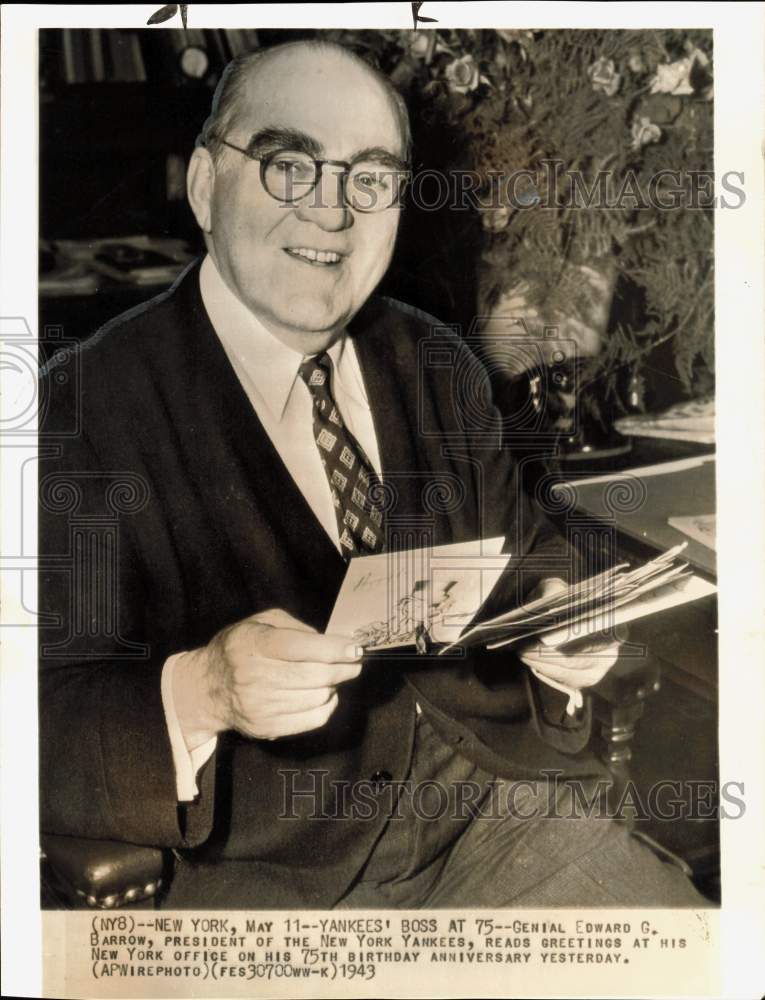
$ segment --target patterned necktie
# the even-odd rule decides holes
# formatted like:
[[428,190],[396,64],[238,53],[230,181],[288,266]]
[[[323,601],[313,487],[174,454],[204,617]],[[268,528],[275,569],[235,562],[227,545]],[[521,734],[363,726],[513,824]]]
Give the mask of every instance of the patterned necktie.
[[332,361],[325,353],[303,361],[299,369],[300,376],[306,384],[313,398],[313,425],[315,439],[329,483],[335,510],[343,555],[347,560],[355,555],[381,552],[384,542],[383,515],[381,508],[370,501],[370,491],[380,480],[360,445],[345,425],[331,392]]

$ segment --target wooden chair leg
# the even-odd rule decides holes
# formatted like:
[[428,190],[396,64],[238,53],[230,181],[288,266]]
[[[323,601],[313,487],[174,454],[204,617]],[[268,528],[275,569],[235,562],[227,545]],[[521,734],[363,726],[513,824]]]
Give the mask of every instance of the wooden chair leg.
[[[623,804],[629,801],[628,791],[631,777],[630,770],[632,751],[631,743],[635,735],[637,724],[643,715],[645,707],[644,699],[645,693],[642,689],[638,697],[623,704],[615,704],[600,698],[594,698],[594,714],[599,723],[600,756],[608,768],[613,779],[608,798],[609,811],[630,831],[631,835],[645,844],[663,861],[678,867],[687,877],[692,877],[694,871],[681,857],[664,847],[647,833],[635,829],[635,817],[632,811],[624,811]],[[658,690],[658,682],[653,682],[651,692]]]
[[[644,713],[644,703],[640,701],[627,705],[602,704],[596,707],[596,717],[599,723],[599,748],[601,758],[608,768],[613,780],[609,796],[609,806],[615,811],[626,793],[630,779],[630,762],[632,758],[631,742],[634,737],[637,723]],[[634,825],[634,817],[628,815],[618,817],[631,829]]]

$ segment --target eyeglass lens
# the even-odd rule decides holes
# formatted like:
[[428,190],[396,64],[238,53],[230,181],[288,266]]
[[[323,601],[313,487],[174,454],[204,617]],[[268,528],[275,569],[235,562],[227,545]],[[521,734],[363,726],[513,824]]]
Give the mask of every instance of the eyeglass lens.
[[[403,174],[386,165],[372,161],[362,161],[353,165],[345,181],[344,193],[346,202],[354,209],[364,212],[373,212],[392,207],[399,200],[403,185]],[[319,167],[314,159],[302,152],[285,150],[272,154],[265,161],[263,173],[264,186],[271,196],[280,201],[293,202],[300,200],[317,187]],[[335,166],[324,166],[324,171],[335,170]]]

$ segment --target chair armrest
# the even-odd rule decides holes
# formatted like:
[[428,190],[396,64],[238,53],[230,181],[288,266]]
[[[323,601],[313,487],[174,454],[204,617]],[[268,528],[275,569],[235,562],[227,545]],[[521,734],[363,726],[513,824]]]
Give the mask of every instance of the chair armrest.
[[161,887],[167,862],[165,853],[161,849],[113,841],[96,840],[57,835],[44,834],[41,839],[42,859],[42,880],[53,894],[74,907],[113,908],[147,899],[155,895]]

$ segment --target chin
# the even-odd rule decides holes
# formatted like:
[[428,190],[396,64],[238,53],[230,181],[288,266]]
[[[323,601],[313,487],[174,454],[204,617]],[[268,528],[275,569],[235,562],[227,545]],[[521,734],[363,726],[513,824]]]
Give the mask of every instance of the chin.
[[295,330],[311,333],[333,332],[347,323],[352,315],[351,310],[335,302],[328,303],[325,299],[307,299],[295,303],[293,308],[276,317],[285,326]]

